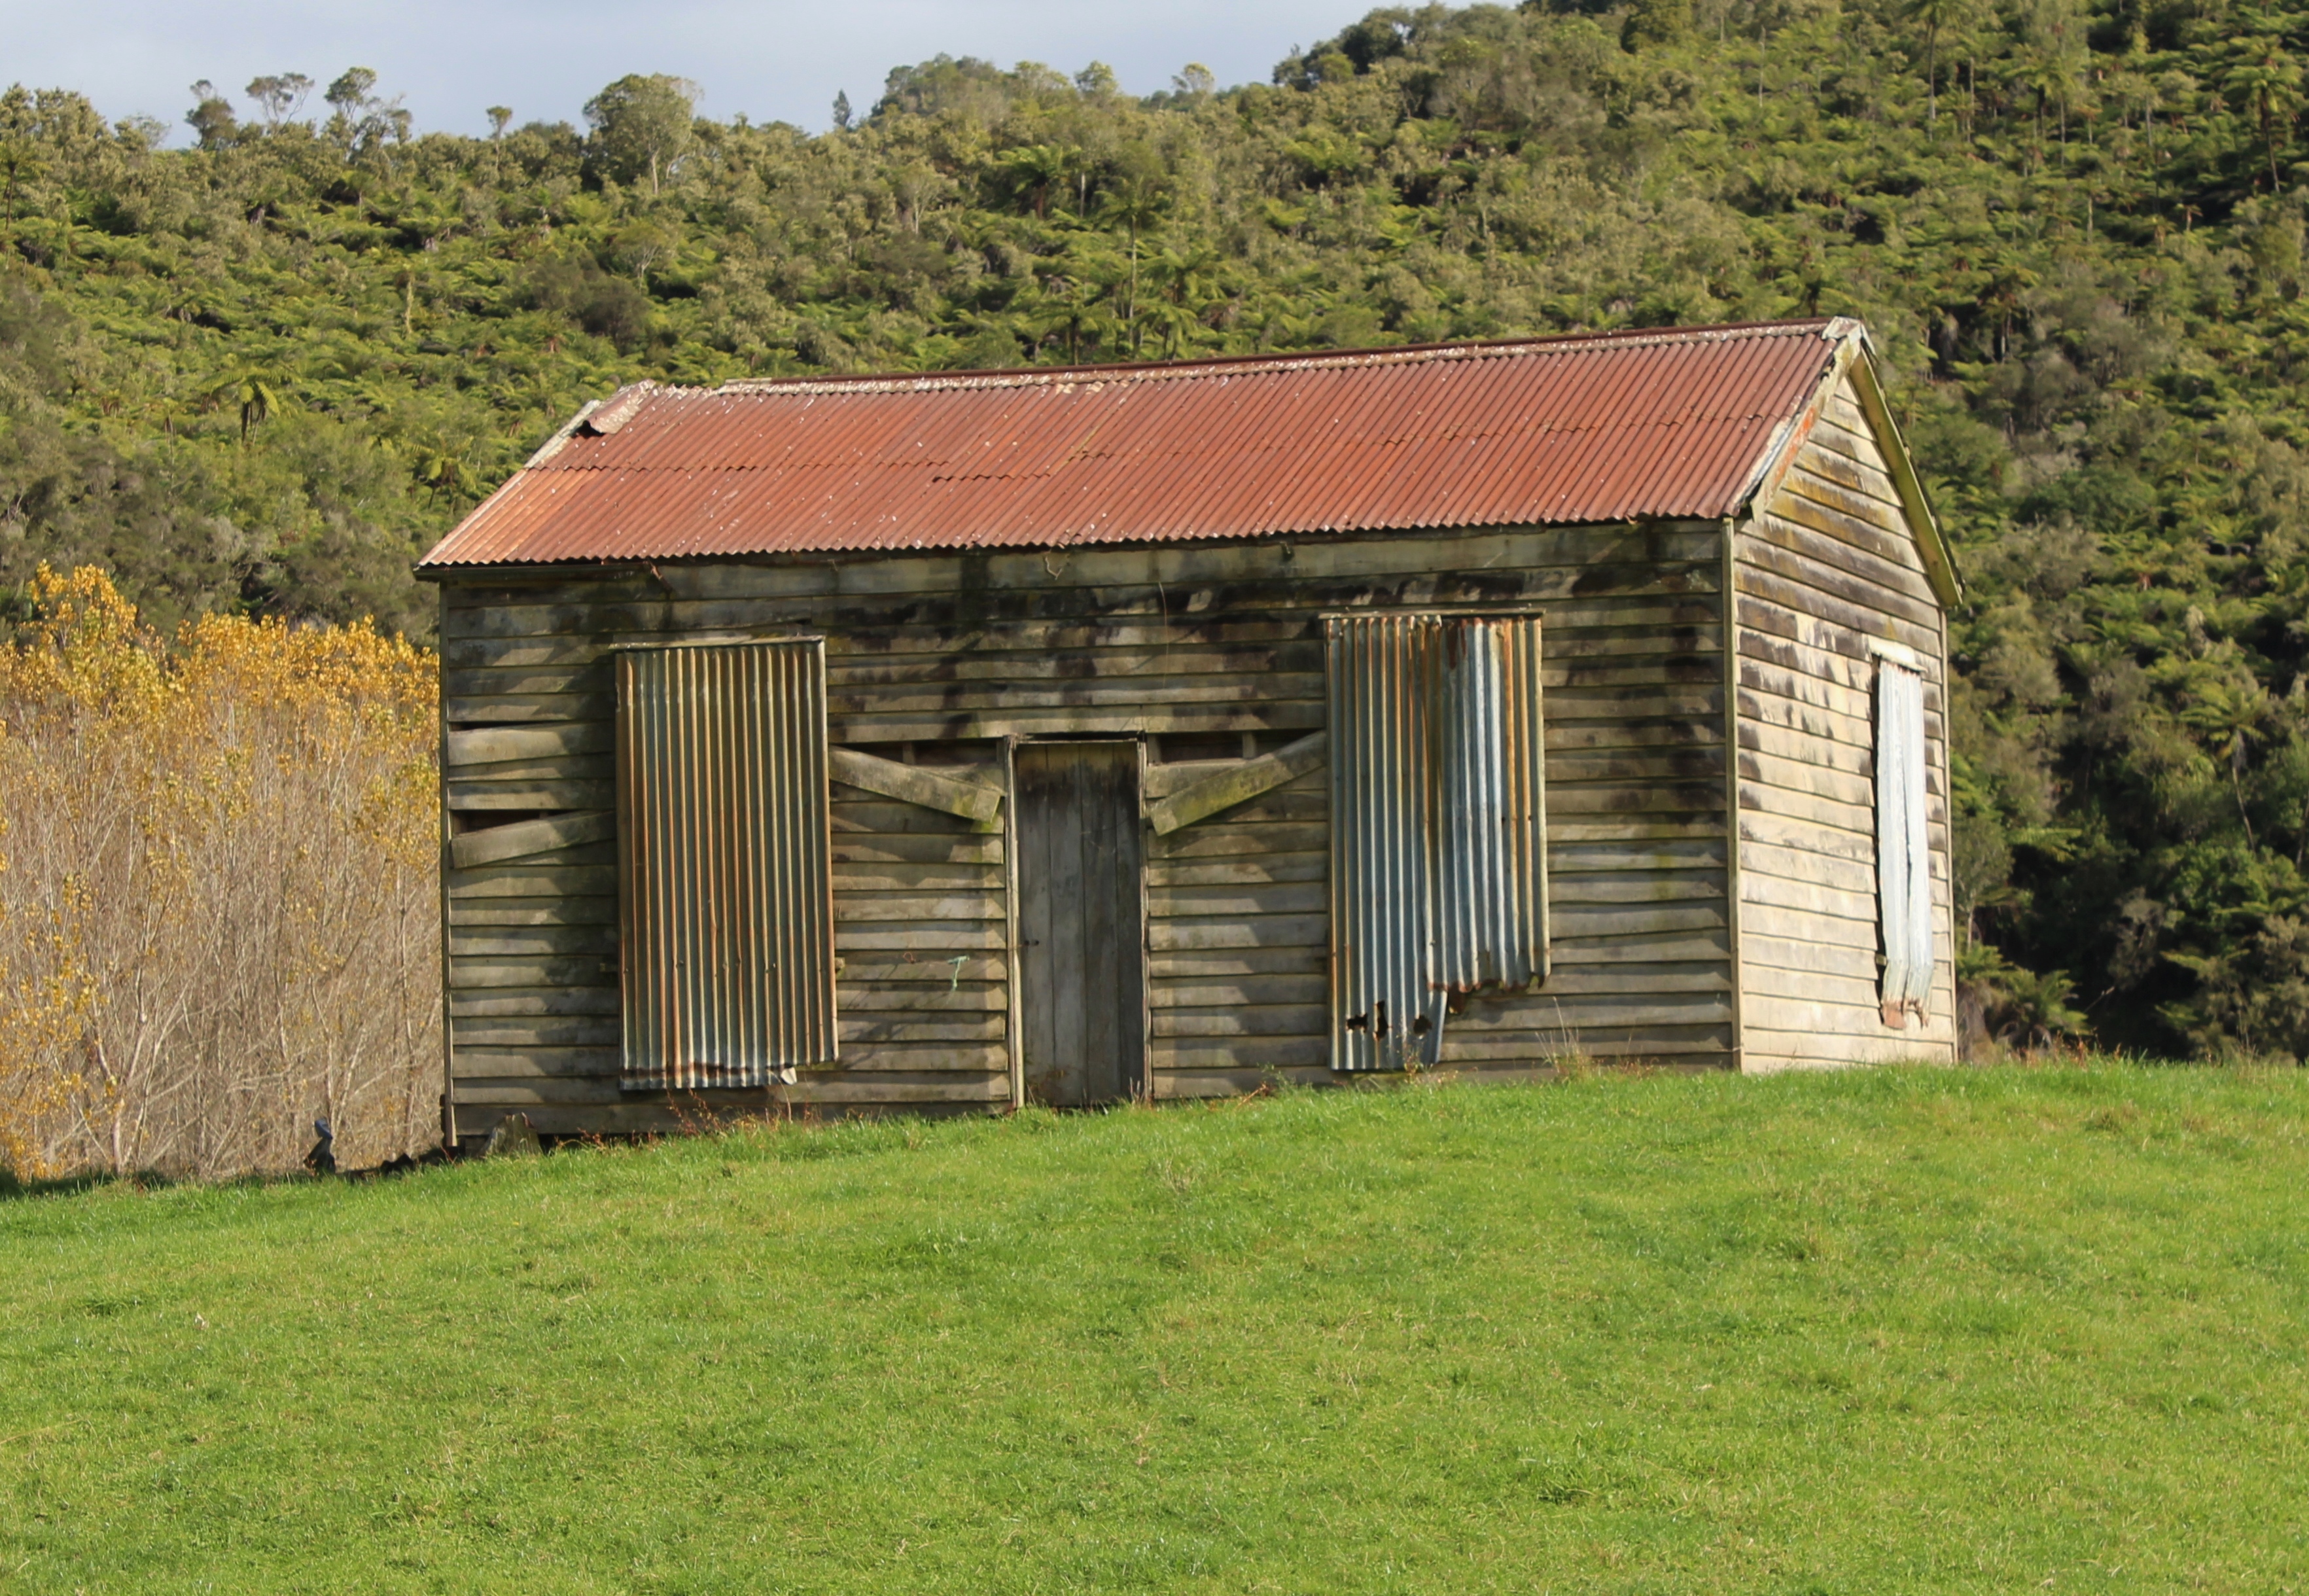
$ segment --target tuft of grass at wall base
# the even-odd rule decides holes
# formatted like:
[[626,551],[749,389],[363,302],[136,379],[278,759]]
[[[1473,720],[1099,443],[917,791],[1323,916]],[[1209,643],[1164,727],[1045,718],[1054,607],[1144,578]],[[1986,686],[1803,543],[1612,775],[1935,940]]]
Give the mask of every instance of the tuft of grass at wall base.
[[0,1199],[0,1592],[277,1589],[574,1592],[943,1591],[2274,1592],[2309,1583],[2309,1074],[2114,1066],[1740,1078],[1603,1076],[1555,1087],[1345,1092],[1083,1117],[777,1130],[443,1169],[393,1181],[82,1191]]

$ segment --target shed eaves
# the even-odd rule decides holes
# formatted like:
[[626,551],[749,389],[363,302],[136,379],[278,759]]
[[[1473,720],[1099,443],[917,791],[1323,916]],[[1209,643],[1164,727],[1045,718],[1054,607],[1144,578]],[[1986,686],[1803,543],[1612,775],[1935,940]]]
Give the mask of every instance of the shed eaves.
[[976,374],[739,382],[710,390],[634,386],[578,417],[425,557],[419,568],[969,547],[1045,548],[1383,530],[1726,516],[1741,508],[1859,325],[1841,318],[1395,350]]

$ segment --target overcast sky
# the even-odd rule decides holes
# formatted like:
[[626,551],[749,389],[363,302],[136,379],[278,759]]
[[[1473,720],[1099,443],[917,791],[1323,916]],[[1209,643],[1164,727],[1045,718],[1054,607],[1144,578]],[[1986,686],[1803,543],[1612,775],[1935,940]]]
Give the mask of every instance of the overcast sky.
[[191,82],[211,79],[246,109],[241,87],[256,75],[299,71],[323,85],[350,65],[376,68],[381,94],[401,94],[421,130],[485,133],[487,105],[510,105],[517,121],[579,119],[581,104],[603,84],[630,71],[688,76],[704,88],[703,115],[785,120],[822,130],[838,89],[862,112],[876,100],[888,68],[944,53],[983,56],[1005,65],[1032,58],[1072,73],[1096,58],[1111,64],[1129,92],[1154,92],[1190,60],[1209,65],[1223,84],[1263,80],[1292,47],[1335,33],[1377,0],[1148,0],[1134,4],[1074,0],[7,0],[0,40],[0,81],[80,91],[109,117],[150,114],[171,124],[182,143]]

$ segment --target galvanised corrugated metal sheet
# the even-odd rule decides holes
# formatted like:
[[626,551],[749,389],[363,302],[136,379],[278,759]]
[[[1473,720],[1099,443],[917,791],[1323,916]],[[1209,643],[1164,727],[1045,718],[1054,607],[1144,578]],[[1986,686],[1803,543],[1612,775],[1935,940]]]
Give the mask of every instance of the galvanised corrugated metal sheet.
[[1548,971],[1548,934],[1545,919],[1544,766],[1541,695],[1541,621],[1535,617],[1447,620],[1438,642],[1443,655],[1436,710],[1440,724],[1440,916],[1436,981],[1454,993],[1526,987]]
[[1902,1023],[1903,1014],[1924,1015],[1933,969],[1933,926],[1926,782],[1927,750],[1922,673],[1888,661],[1880,661],[1877,681],[1876,819],[1880,909],[1885,964],[1881,979],[1883,1016],[1889,1023]]
[[1737,510],[1858,324],[1814,321],[1376,351],[1001,373],[733,384],[713,390],[631,388],[571,425],[428,555],[423,568],[846,551],[1066,546],[1340,532],[1725,516]]
[[629,1088],[685,1089],[765,1086],[796,1065],[833,1063],[836,1047],[823,642],[801,641],[623,651],[617,654],[617,742],[625,1082]]
[[1430,703],[1438,659],[1431,638],[1441,623],[1434,617],[1391,616],[1335,618],[1327,624],[1331,810],[1331,1063],[1336,1070],[1397,1070],[1436,1061],[1447,996],[1431,983],[1436,926],[1432,838],[1437,777]]
[[1547,972],[1539,619],[1399,614],[1332,618],[1327,624],[1332,820],[1332,1062],[1338,1070],[1397,1069],[1436,1063],[1454,1000],[1485,989],[1523,989]]

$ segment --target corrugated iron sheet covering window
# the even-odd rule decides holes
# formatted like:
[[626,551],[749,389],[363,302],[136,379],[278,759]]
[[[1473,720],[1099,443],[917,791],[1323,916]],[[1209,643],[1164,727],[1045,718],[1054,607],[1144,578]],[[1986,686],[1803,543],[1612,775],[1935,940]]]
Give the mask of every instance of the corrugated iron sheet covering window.
[[823,643],[813,640],[618,652],[617,738],[625,1082],[629,1088],[688,1089],[765,1086],[793,1066],[833,1062],[836,1048]]
[[1888,661],[1880,663],[1877,685],[1876,813],[1880,909],[1884,961],[1881,985],[1885,1023],[1900,1026],[1911,1013],[1922,1019],[1929,994],[1933,962],[1923,677],[1919,672]]
[[1544,768],[1539,619],[1416,614],[1336,618],[1328,623],[1333,858],[1332,1065],[1342,1070],[1399,1069],[1438,1062],[1443,1029],[1465,996],[1488,989],[1519,990],[1546,975]]

